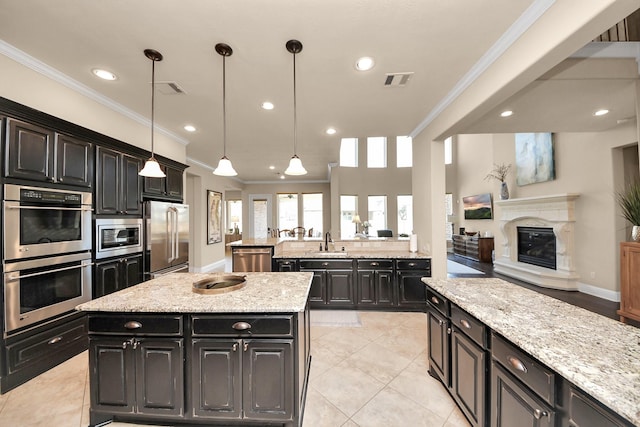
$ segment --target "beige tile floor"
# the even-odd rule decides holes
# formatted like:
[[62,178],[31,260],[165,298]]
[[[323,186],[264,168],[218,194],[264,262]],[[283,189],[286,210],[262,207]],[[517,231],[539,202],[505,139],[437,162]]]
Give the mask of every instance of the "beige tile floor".
[[[304,423],[304,427],[403,427],[407,426],[450,427],[468,427],[469,425],[444,388],[427,374],[426,337],[426,316],[422,313],[359,312],[361,327],[330,326],[312,327],[312,364]],[[0,397],[0,426],[41,427],[86,427],[88,423],[88,379],[87,356],[85,352]],[[111,423],[112,427],[133,427],[133,424]]]

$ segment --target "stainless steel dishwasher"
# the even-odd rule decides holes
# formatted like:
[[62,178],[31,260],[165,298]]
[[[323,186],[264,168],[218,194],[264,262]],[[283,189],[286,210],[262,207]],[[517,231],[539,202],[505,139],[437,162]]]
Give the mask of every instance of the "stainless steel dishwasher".
[[234,247],[232,250],[232,268],[233,272],[272,272],[272,247]]

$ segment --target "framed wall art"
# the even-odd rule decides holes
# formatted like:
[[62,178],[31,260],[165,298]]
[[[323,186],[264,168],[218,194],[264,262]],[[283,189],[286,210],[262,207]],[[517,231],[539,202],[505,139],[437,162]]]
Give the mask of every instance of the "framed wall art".
[[214,191],[207,190],[207,244],[212,244],[222,242],[222,226],[221,222],[222,218],[222,193]]
[[516,182],[518,186],[522,186],[535,183],[550,181],[555,179],[554,155],[552,133],[515,133]]

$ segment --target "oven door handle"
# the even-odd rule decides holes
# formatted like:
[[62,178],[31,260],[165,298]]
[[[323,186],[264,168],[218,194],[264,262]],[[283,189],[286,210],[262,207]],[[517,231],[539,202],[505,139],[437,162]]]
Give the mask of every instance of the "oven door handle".
[[53,210],[76,211],[94,211],[90,206],[84,206],[77,208],[71,208],[52,206],[44,207],[46,206],[31,206],[9,205],[8,208],[11,209],[23,209],[46,210]]
[[40,275],[63,271],[91,266],[95,263],[90,262],[88,263],[83,263],[79,265],[66,267],[43,271],[41,272],[23,275],[17,276],[12,276],[8,273],[6,280],[9,281],[14,281],[26,278],[34,277]]

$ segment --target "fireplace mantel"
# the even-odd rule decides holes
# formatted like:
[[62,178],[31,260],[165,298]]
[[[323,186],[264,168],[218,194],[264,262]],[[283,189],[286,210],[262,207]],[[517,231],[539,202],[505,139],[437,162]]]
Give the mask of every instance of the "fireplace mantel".
[[[567,290],[577,290],[577,282],[579,278],[574,267],[575,249],[574,243],[575,201],[580,195],[575,193],[566,193],[557,195],[501,200],[493,202],[500,208],[500,228],[503,238],[501,255],[496,254],[495,267],[496,272],[527,281],[545,287]],[[523,263],[517,261],[517,229],[519,227],[551,227],[556,237],[556,262],[557,266],[555,270]]]

